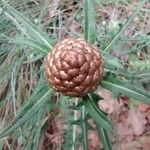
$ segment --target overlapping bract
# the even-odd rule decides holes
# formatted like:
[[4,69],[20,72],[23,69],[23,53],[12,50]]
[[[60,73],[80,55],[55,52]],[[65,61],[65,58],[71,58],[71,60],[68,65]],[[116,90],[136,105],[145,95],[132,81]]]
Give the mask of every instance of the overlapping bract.
[[96,89],[98,85],[100,80],[102,80],[103,72],[103,64],[102,59],[99,52],[97,48],[92,46],[82,39],[74,39],[68,38],[57,44],[52,51],[48,55],[45,62],[45,68],[48,81],[53,87],[56,91],[61,92],[62,94],[70,96],[81,97],[92,91]]

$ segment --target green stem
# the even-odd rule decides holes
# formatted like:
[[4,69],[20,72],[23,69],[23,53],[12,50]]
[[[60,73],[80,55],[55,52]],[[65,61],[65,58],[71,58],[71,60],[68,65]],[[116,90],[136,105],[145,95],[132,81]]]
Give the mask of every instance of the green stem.
[[109,138],[108,132],[104,129],[105,128],[100,127],[96,122],[99,133],[99,135],[101,139],[102,145],[103,143],[104,150],[112,150],[112,146],[111,142]]
[[84,150],[88,150],[88,136],[87,125],[85,121],[86,114],[85,107],[86,106],[82,106],[82,125],[83,139],[83,146]]
[[[77,126],[75,125],[73,125],[73,141],[72,150],[75,150],[75,146],[76,138],[76,132]],[[78,111],[76,110],[74,110],[74,120],[77,120],[77,115]],[[75,101],[75,107],[78,103],[78,98],[76,98]]]

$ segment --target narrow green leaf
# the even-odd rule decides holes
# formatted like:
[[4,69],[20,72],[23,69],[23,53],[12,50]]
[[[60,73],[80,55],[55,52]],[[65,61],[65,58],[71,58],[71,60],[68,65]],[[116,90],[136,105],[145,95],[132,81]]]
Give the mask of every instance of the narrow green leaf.
[[40,142],[40,140],[43,124],[43,119],[45,118],[45,114],[47,110],[42,107],[41,107],[34,116],[35,116],[34,118],[36,119],[34,124],[32,120],[32,128],[31,133],[27,141],[26,140],[26,144],[24,144],[25,147],[24,148],[31,150],[31,149],[36,150],[37,150]]
[[19,117],[18,121],[14,123],[12,120],[12,122],[9,126],[4,129],[0,134],[0,138],[4,137],[8,135],[14,131],[16,129],[26,122],[27,120],[31,119],[34,115],[40,108],[41,106],[42,108],[47,101],[48,101],[52,94],[52,90],[50,90],[46,92],[33,106],[30,110],[25,113],[27,114],[22,115],[24,116]]
[[150,104],[150,94],[147,93],[149,92],[144,91],[138,87],[134,86],[126,81],[124,81],[114,78],[110,79],[104,79],[101,83],[102,86],[107,89],[111,91],[115,94],[117,95],[122,94],[126,96],[128,96],[134,99],[134,100],[138,100],[138,101]]
[[0,6],[0,16],[2,14],[3,10]]
[[28,60],[27,60],[22,63],[26,64],[27,63],[28,65],[29,61],[31,63],[33,63],[45,57],[45,54],[43,53],[36,54],[36,57],[34,52],[33,51],[33,57],[29,57]]
[[40,99],[41,99],[41,98],[45,93],[49,91],[49,88],[45,85],[39,81],[36,89],[34,89],[34,91],[32,95],[30,97],[25,105],[18,111],[16,116],[13,120],[12,123],[15,124],[21,117],[22,119],[22,115],[23,117],[29,109],[30,110],[36,102]]
[[105,72],[109,72],[113,73],[117,75],[122,75],[126,77],[127,78],[135,77],[131,74],[131,73],[126,70],[120,62],[119,64],[119,61],[115,58],[108,56],[106,57],[104,57],[104,70]]
[[9,42],[11,43],[15,43],[15,44],[30,46],[30,48],[36,49],[45,54],[47,54],[48,53],[50,49],[49,50],[46,46],[45,48],[45,45],[42,44],[33,39],[20,38],[16,38],[14,39],[10,39]]
[[92,98],[92,100],[93,98],[95,102],[99,102],[98,101],[103,99],[103,98],[99,96],[100,95],[93,93],[95,92],[91,92],[90,94]]
[[87,123],[85,119],[86,117],[86,113],[85,106],[82,106],[82,126],[83,140],[83,144],[84,150],[88,150],[89,149],[88,146],[88,127]]
[[38,40],[36,41],[39,43],[44,44],[47,48],[52,49],[52,47],[50,43],[51,40],[48,37],[48,36],[41,31],[28,19],[12,7],[6,3],[7,2],[3,0],[4,6],[5,6],[4,15],[12,20],[21,31],[30,39]]
[[84,97],[83,98],[84,103],[85,107],[85,108],[90,115],[91,116],[94,118],[99,125],[108,131],[112,131],[113,127],[111,122],[107,116],[105,116],[105,114],[98,108],[94,102],[94,98],[93,100],[92,97],[88,95]]
[[150,80],[150,72],[144,72],[146,73],[142,73],[135,76],[137,78],[141,80],[139,81],[143,81]]
[[112,146],[111,142],[109,138],[108,132],[103,128],[101,127],[97,124],[97,128],[99,132],[99,136],[101,137],[102,145],[103,143],[104,150],[112,150]]
[[95,35],[96,31],[95,27],[96,23],[95,14],[96,16],[93,4],[93,0],[84,0],[84,20],[85,18],[84,23],[85,23],[84,26],[84,32],[85,38],[88,42],[93,43],[94,43],[96,35],[96,33]]

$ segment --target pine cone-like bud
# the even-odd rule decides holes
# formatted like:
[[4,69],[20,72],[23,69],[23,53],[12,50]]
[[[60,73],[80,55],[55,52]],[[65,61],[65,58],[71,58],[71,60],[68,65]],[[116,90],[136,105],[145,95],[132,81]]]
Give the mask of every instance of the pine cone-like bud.
[[46,59],[45,66],[46,73],[48,81],[53,87],[56,91],[60,92],[65,95],[79,97],[85,96],[88,93],[95,90],[102,79],[103,73],[103,66],[102,59],[97,48],[92,46],[82,39],[72,39],[68,38],[57,44],[52,51],[48,55]]

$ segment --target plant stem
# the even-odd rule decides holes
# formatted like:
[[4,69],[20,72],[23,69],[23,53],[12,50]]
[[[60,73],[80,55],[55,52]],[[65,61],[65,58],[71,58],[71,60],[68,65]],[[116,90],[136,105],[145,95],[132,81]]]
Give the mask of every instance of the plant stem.
[[99,126],[97,122],[96,121],[98,131],[99,133],[99,135],[101,139],[102,145],[103,143],[104,150],[112,150],[112,147],[111,140],[110,140],[108,132],[103,128]]
[[87,125],[85,121],[86,114],[85,107],[86,106],[82,106],[82,125],[83,139],[83,146],[84,150],[88,150],[88,136]]
[[[75,125],[73,125],[73,141],[72,150],[75,150],[75,146],[76,136],[76,132],[77,126]],[[78,111],[76,110],[74,110],[74,120],[77,120],[77,115]],[[78,103],[78,98],[76,98],[75,101],[75,107]]]

